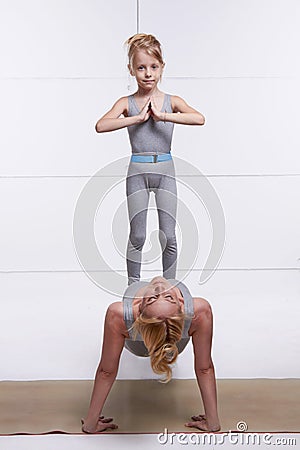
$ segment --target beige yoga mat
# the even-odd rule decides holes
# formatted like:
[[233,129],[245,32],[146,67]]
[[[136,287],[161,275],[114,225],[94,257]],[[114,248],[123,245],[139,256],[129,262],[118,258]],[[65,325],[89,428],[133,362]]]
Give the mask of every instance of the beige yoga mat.
[[[59,432],[75,434],[81,432],[80,418],[86,415],[93,383],[92,381],[34,381],[32,382],[0,382],[0,434],[37,434]],[[107,433],[161,433],[166,428],[171,432],[194,432],[198,430],[184,427],[184,423],[190,420],[190,416],[203,412],[196,380],[172,380],[167,386],[154,380],[116,380],[103,411],[105,415],[114,417],[114,421],[120,427]],[[267,379],[237,380],[217,380],[219,409],[222,431],[237,430],[239,422],[246,422],[249,432],[300,432],[300,379],[273,380]]]

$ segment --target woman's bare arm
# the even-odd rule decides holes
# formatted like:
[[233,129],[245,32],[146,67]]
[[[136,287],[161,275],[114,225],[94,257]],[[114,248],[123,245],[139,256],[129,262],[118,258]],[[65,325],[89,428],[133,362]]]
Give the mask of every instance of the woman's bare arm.
[[134,116],[127,117],[128,111],[128,97],[123,97],[118,100],[108,112],[97,121],[95,128],[98,133],[113,131],[137,124],[142,123],[150,118],[150,113],[148,109],[149,102],[146,102],[142,110],[138,115]]
[[211,356],[211,349],[213,329],[213,317],[210,305],[205,299],[198,298],[194,299],[195,313],[195,317],[192,322],[191,329],[190,327],[194,351],[194,366],[198,384],[202,398],[205,412],[205,416],[193,416],[194,421],[186,424],[187,426],[199,428],[206,431],[218,431],[220,427],[217,408],[217,397],[214,367]]
[[106,314],[104,328],[104,333],[101,359],[96,374],[88,413],[83,425],[83,431],[91,433],[95,433],[103,431],[108,428],[116,428],[116,425],[99,420],[104,404],[117,375],[120,358],[124,344],[125,337],[124,328],[122,325],[122,306],[121,302],[117,302],[110,305]]

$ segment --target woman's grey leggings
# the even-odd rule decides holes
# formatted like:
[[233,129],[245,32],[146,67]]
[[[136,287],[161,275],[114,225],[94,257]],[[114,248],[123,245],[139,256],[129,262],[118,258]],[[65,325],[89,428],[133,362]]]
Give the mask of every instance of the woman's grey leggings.
[[154,192],[158,214],[159,224],[159,238],[162,251],[163,276],[168,279],[176,279],[177,245],[175,231],[176,221],[177,199],[177,192],[173,159],[164,162],[152,163],[144,163],[130,162],[127,175],[126,186],[127,201],[130,224],[130,232],[127,250],[127,261],[128,285],[140,280],[142,249],[145,242],[146,236],[147,215],[150,192]]

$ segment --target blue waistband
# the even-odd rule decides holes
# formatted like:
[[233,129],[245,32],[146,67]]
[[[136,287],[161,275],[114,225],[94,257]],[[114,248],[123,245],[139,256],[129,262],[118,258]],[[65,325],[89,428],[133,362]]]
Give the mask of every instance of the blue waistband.
[[172,159],[172,157],[170,153],[164,153],[166,154],[148,155],[138,155],[136,154],[131,156],[131,160],[132,162],[151,163],[155,163],[170,160]]

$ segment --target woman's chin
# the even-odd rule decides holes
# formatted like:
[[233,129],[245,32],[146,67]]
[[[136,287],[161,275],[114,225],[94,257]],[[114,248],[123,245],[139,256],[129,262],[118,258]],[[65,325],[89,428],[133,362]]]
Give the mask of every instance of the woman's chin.
[[169,285],[170,284],[164,277],[160,276],[157,276],[153,278],[150,282],[151,285],[161,283]]

